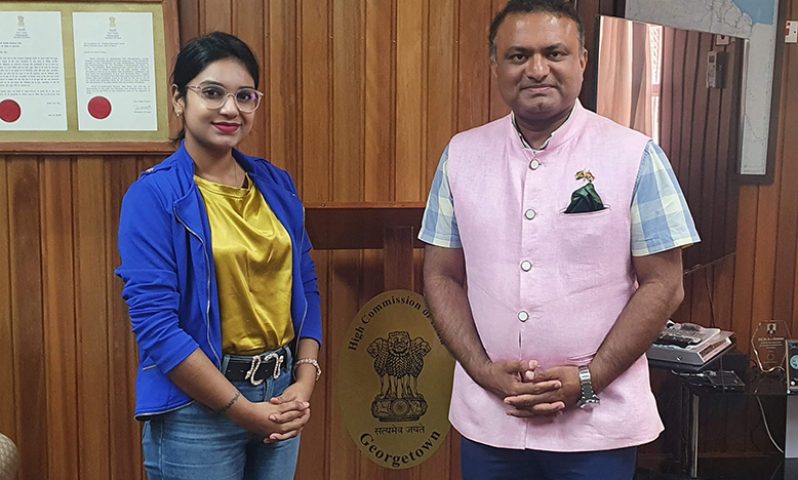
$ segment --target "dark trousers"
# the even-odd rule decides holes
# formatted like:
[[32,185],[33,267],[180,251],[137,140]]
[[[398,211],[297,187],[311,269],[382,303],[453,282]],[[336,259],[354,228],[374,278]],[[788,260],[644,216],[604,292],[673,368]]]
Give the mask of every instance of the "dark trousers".
[[461,452],[462,480],[632,480],[635,472],[637,447],[632,447],[613,450],[586,452],[552,452],[498,448],[478,443],[462,437]]

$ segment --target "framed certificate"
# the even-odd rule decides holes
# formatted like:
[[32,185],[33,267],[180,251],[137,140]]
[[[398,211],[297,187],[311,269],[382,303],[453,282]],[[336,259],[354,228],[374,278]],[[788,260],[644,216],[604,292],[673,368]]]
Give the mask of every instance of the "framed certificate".
[[179,46],[175,0],[153,0],[112,3],[77,2],[0,2],[0,108],[0,152],[5,153],[112,153],[169,152],[171,133],[168,70]]

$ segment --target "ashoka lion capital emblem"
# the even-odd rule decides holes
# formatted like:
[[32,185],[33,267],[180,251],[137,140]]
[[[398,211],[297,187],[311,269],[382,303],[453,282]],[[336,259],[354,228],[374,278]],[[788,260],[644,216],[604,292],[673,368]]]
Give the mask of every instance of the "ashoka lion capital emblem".
[[368,346],[367,351],[374,359],[374,369],[380,380],[380,391],[371,404],[371,409],[373,416],[384,422],[405,421],[416,421],[427,412],[427,403],[421,393],[417,391],[418,379],[424,365],[424,358],[431,349],[429,343],[419,336],[411,341],[408,331],[394,331],[388,333],[388,339],[378,337]]

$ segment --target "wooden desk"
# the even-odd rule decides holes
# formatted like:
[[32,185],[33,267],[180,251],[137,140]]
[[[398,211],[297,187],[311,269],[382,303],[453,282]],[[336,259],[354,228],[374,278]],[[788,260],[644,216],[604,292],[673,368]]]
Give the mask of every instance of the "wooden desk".
[[306,219],[306,226],[315,249],[324,250],[347,249],[383,249],[385,253],[384,262],[384,289],[406,288],[413,291],[413,249],[422,247],[423,243],[416,239],[420,226],[425,204],[421,202],[335,202],[333,203],[309,203],[305,205]]

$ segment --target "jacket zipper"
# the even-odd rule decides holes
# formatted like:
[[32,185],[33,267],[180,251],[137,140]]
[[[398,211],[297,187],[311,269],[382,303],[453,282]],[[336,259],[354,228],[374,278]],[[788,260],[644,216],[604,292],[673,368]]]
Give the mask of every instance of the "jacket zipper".
[[[308,308],[308,304],[307,297],[303,294],[304,300],[304,310],[302,318],[300,322],[299,330],[296,335],[297,343],[297,350],[298,347],[302,331],[306,317]],[[302,227],[303,231],[302,238],[299,251],[301,257],[304,245],[305,236],[306,236],[304,225],[305,219],[305,210],[303,205],[303,218]],[[301,258],[300,259],[300,273],[301,271]]]
[[204,240],[181,219],[174,207],[173,212],[178,221],[184,226],[184,228],[199,240],[203,248],[206,262],[207,284],[207,297],[205,317],[206,321],[206,327],[208,344],[216,359],[217,365],[221,366],[221,359],[216,351],[210,338],[210,308],[211,286],[210,261]]
[[[299,271],[302,272],[302,250],[305,246],[305,237],[307,236],[307,232],[305,230],[305,207],[306,206],[302,205],[302,240],[299,244]],[[302,320],[299,321],[299,331],[296,335],[296,339],[297,349],[299,348],[299,338],[302,334],[302,329],[305,325],[305,319],[308,315],[308,298],[303,296],[305,299],[305,310],[302,314]],[[296,197],[296,193],[292,193],[293,196]]]

